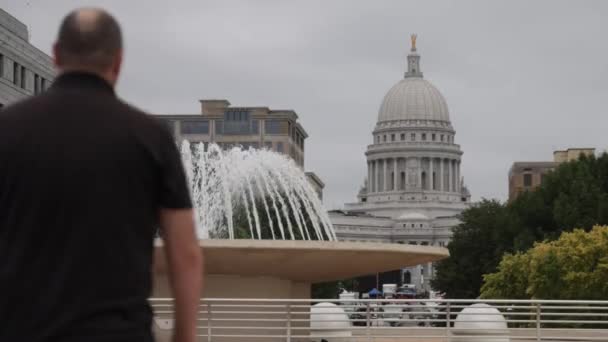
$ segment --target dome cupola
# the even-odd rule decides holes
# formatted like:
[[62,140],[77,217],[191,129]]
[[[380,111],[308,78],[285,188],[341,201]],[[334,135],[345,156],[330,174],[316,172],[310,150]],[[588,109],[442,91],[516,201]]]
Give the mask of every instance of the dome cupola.
[[380,107],[378,118],[378,123],[392,121],[415,120],[425,120],[449,122],[449,114],[446,101],[443,96],[435,86],[423,78],[423,74],[420,67],[420,57],[416,50],[416,35],[411,35],[411,48],[410,53],[407,58],[407,70],[404,75],[404,79],[400,81],[391,88],[385,96]]

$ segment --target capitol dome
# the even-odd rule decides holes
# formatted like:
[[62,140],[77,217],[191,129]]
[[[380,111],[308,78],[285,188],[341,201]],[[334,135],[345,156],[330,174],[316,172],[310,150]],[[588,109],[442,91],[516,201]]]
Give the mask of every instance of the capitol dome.
[[378,122],[401,120],[422,120],[449,121],[449,116],[447,104],[443,96],[436,87],[421,77],[406,77],[391,88],[386,95],[380,107],[378,118]]
[[379,110],[378,123],[392,121],[415,120],[425,120],[449,122],[449,115],[446,101],[443,96],[436,87],[424,79],[420,66],[420,55],[416,52],[415,35],[412,38],[412,48],[407,57],[407,70],[403,79],[392,87],[385,96]]

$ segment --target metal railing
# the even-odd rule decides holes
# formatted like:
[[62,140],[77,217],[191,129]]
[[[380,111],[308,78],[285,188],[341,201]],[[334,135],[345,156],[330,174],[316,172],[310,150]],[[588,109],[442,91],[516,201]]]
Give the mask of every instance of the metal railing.
[[[384,342],[403,341],[592,341],[608,341],[608,301],[515,300],[440,300],[418,299],[409,300],[387,299],[372,300],[368,299],[325,300],[316,299],[201,299],[198,318],[199,341],[323,341],[380,341]],[[160,342],[164,339],[158,335],[171,334],[173,319],[173,298],[155,298],[150,300],[155,316],[157,337]],[[460,312],[472,304],[485,304],[494,309],[482,308],[483,314],[478,311]]]

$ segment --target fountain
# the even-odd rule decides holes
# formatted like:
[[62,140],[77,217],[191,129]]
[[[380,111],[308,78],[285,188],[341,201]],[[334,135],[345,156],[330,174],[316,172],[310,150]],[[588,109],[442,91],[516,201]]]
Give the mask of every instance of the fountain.
[[[412,266],[445,258],[448,254],[445,248],[427,246],[358,242],[339,242],[320,200],[301,169],[290,159],[280,154],[266,150],[233,148],[224,152],[218,145],[191,144],[183,142],[182,155],[187,175],[190,180],[200,246],[205,256],[205,298],[221,298],[310,299],[310,284],[344,279]],[[161,240],[156,240],[153,297],[166,298],[171,296]],[[156,325],[157,341],[163,341],[170,335]],[[233,341],[228,338],[221,341]]]
[[[315,192],[302,171],[289,157],[267,150],[253,149],[243,150],[239,146],[223,152],[217,144],[211,144],[206,152],[204,144],[191,145],[185,140],[182,145],[182,153],[186,170],[192,186],[192,195],[198,226],[198,234],[200,238],[236,238],[235,231],[242,227],[235,227],[235,216],[244,216],[248,230],[242,231],[246,238],[254,239],[307,240],[336,240],[329,218]],[[262,226],[261,221],[265,221],[268,226]]]

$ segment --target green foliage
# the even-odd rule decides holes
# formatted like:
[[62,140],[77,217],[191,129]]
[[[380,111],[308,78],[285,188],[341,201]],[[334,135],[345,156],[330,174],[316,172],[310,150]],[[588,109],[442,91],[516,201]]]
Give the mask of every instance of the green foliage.
[[[454,229],[454,235],[448,247],[451,257],[438,264],[436,276],[432,284],[435,289],[446,293],[448,298],[475,298],[479,296],[484,274],[495,273],[503,255],[509,253],[515,255],[503,267],[511,267],[508,263],[520,262],[517,252],[524,252],[533,246],[538,241],[557,239],[562,232],[570,231],[576,226],[588,232],[594,225],[608,225],[608,155],[604,154],[597,158],[583,156],[578,160],[564,163],[545,176],[542,184],[536,190],[524,193],[510,203],[504,204],[494,201],[485,200],[463,212],[461,218],[462,223]],[[549,292],[552,282],[548,282],[543,293],[547,295],[555,295]],[[513,296],[524,297],[514,289],[506,289]],[[544,264],[546,273],[554,272],[548,264]],[[549,254],[545,257],[549,259],[557,257]],[[539,287],[546,286],[539,283]]]
[[505,255],[498,267],[498,271],[484,276],[485,282],[481,290],[482,298],[561,299],[602,300],[608,298],[608,226],[597,226],[589,232],[579,229],[569,232],[564,232],[558,240],[539,243],[525,253],[520,253],[513,255]]
[[512,251],[514,236],[518,234],[517,223],[504,205],[494,200],[483,200],[462,213],[461,224],[454,229],[452,240],[448,247],[451,256],[437,264],[436,275],[432,283],[434,288],[446,293],[447,298],[477,298],[482,282],[482,275],[493,271],[504,253]]
[[499,272],[490,274],[484,275],[484,283],[481,289],[481,298],[527,299],[526,292],[528,284],[527,279],[529,271],[529,255],[524,253],[517,253],[513,254],[507,253],[503,258],[498,267]]

